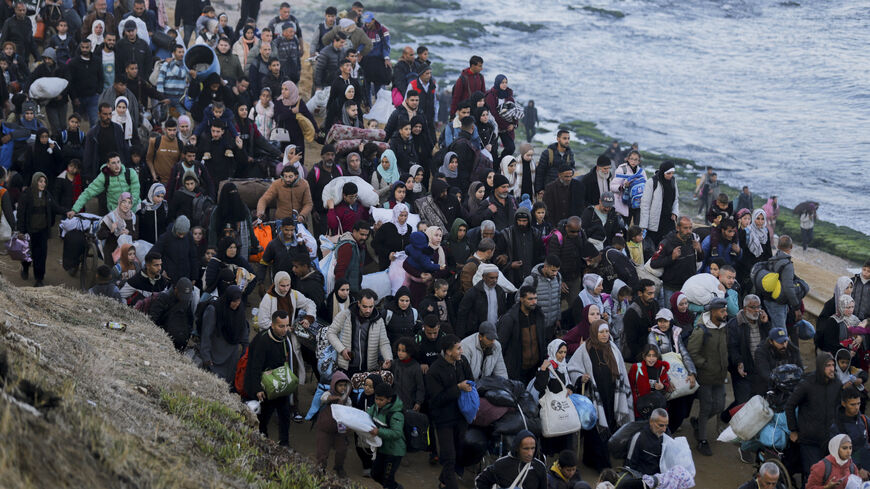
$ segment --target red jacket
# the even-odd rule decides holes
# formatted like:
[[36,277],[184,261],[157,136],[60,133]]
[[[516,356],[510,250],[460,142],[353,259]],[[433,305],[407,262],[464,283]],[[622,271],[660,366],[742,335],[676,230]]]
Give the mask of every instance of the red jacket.
[[[513,129],[508,131],[509,122],[501,117],[499,113],[498,102],[498,95],[495,88],[491,88],[485,95],[485,102],[491,115],[495,120],[497,124],[499,132],[508,132],[513,138]],[[508,95],[505,101],[515,102],[513,95],[512,89],[508,88],[507,91]]]
[[470,68],[465,68],[461,73],[454,85],[452,95],[452,99],[450,111],[450,115],[452,118],[457,109],[459,103],[471,97],[475,91],[486,92],[486,85],[482,74],[474,74]]
[[330,231],[334,234],[341,234],[352,231],[354,225],[357,221],[369,219],[369,209],[360,202],[357,202],[355,211],[346,202],[342,201],[327,212],[327,224]]
[[[636,409],[638,399],[651,392],[650,380],[647,366],[645,362],[633,363],[629,370],[628,375],[633,398],[633,404],[635,407],[635,414],[639,415]],[[666,393],[670,386],[668,374],[669,366],[668,362],[659,360],[655,365],[660,371],[659,380],[665,387],[663,394]]]
[[[810,474],[807,481],[806,489],[822,489],[828,481],[843,479],[839,484],[835,486],[835,489],[844,489],[846,484],[846,478],[851,474],[857,474],[858,470],[856,466],[851,460],[842,466],[839,466],[832,455],[828,455],[823,459],[812,465]],[[827,481],[823,481],[825,470],[825,459],[829,462],[831,469],[830,475]]]

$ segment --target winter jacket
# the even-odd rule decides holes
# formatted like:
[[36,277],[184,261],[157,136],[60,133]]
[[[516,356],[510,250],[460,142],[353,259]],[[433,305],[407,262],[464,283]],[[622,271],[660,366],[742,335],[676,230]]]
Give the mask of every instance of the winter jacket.
[[[609,184],[610,191],[614,193],[615,198],[614,206],[617,212],[624,217],[628,217],[629,213],[629,205],[623,202],[622,198],[623,192],[631,191],[629,181],[624,177],[636,174],[640,169],[644,180],[648,179],[646,170],[639,166],[633,171],[628,163],[623,163],[617,167]],[[621,191],[620,187],[624,187]]]
[[[650,265],[654,268],[664,269],[661,278],[664,285],[673,290],[679,290],[688,279],[697,273],[697,264],[703,260],[703,254],[695,251],[693,244],[694,235],[685,241],[681,240],[676,230],[671,232],[662,239],[656,252],[650,260]],[[672,260],[672,252],[677,247],[681,247],[681,254],[676,260]]]
[[606,222],[603,223],[595,211],[595,204],[586,207],[581,216],[582,227],[588,239],[592,239],[602,241],[604,246],[609,246],[613,238],[616,234],[625,232],[625,225],[623,220],[614,207],[608,212]]
[[[501,117],[498,104],[499,102],[499,97],[496,88],[492,87],[486,92],[485,99],[485,103],[497,125],[498,131],[500,133],[508,133],[512,138],[514,134],[514,130],[512,129],[508,132],[508,126],[512,123],[515,127],[519,121],[512,121],[510,122]],[[505,98],[501,99],[502,103],[509,101],[515,103],[512,88],[506,88],[507,95]]]
[[332,81],[337,77],[339,70],[339,62],[345,57],[345,50],[336,50],[331,43],[321,49],[317,55],[314,76],[314,83],[317,88],[331,87]]
[[[471,225],[478,226],[485,220],[492,220],[495,224],[497,231],[501,231],[512,225],[515,221],[514,215],[518,206],[512,194],[508,194],[504,203],[499,202],[495,196],[491,195],[482,201],[475,214],[471,218]],[[489,209],[489,204],[493,204],[496,208],[495,212]]]
[[[32,193],[34,189],[29,188],[23,192],[19,197],[16,218],[15,228],[19,233],[26,234],[38,232],[50,228],[54,215],[66,213],[66,209],[62,208],[55,200],[52,194],[47,187],[43,193],[46,204],[44,208],[45,215],[36,219],[37,208],[33,204]],[[35,222],[43,222],[44,226],[37,225]]]
[[[737,253],[734,253],[731,247],[731,243],[726,241],[721,236],[717,245],[717,250],[718,257],[722,258],[727,264],[736,267],[738,262],[742,259],[744,251],[742,247]],[[704,265],[702,270],[709,271],[709,263],[713,260],[711,239],[712,234],[704,238],[701,244],[702,251],[704,258]],[[716,228],[712,228],[711,233],[717,233],[720,231]]]
[[[488,305],[486,293],[484,289],[484,280],[481,279],[479,282],[466,292],[462,298],[459,306],[457,322],[454,326],[455,333],[461,338],[468,336],[476,329],[480,323],[487,320]],[[495,285],[495,293],[497,304],[497,310],[499,318],[507,309],[507,299],[505,290],[501,286]],[[541,326],[540,330],[543,331],[544,320],[540,321]]]
[[[749,325],[744,311],[741,311],[737,316],[729,320],[726,326],[728,335],[729,369],[734,376],[737,372],[738,365],[742,363],[747,376],[751,376],[756,373],[754,357],[756,352],[751,350],[749,342],[750,338]],[[770,322],[761,323],[760,320],[757,324],[759,332],[760,341],[756,349],[758,349],[768,341],[768,335],[771,328]]]
[[658,392],[665,394],[670,383],[670,381],[667,373],[670,368],[670,364],[664,361],[658,360],[653,367],[658,369],[658,374],[654,377],[650,377],[649,368],[644,361],[633,363],[629,369],[628,374],[629,382],[631,386],[633,399],[633,404],[636,416],[641,415],[637,410],[638,399],[652,392],[652,388],[649,382],[657,380],[664,385],[664,389]]
[[866,470],[866,463],[862,460],[866,457],[858,457],[858,452],[866,453],[868,449],[870,433],[870,421],[864,414],[860,413],[856,416],[852,417],[846,416],[844,408],[841,406],[837,408],[837,413],[834,421],[829,429],[829,435],[831,438],[839,434],[846,434],[850,437],[853,447],[853,459],[859,467]]
[[[583,212],[581,183],[576,179],[572,179],[567,187],[557,180],[550,181],[543,189],[544,193],[543,201],[546,206],[547,211],[546,218],[548,222],[557,224],[563,220],[575,215],[579,216]],[[536,174],[541,175],[540,170]]]
[[168,214],[168,204],[164,201],[160,206],[153,210],[147,210],[143,207],[136,212],[137,218],[137,226],[139,229],[139,238],[153,244],[157,242],[158,238],[166,231],[169,225]]
[[470,98],[473,93],[478,91],[483,92],[487,90],[484,78],[482,74],[474,74],[470,67],[462,70],[461,74],[455,83],[452,92],[452,98],[450,112],[451,119],[456,112],[459,103]]
[[[151,51],[147,43],[142,39],[138,37],[132,42],[128,40],[125,36],[121,36],[116,42],[115,53],[115,64],[119,72],[123,72],[130,61],[136,61],[138,65],[140,73],[149,74],[153,71],[153,65]],[[144,101],[140,101],[144,105]]]
[[467,360],[472,373],[473,379],[476,381],[483,377],[494,376],[509,379],[503,356],[502,348],[500,342],[496,340],[493,345],[492,350],[489,354],[485,354],[480,346],[479,333],[475,333],[461,340],[462,352],[463,357]]
[[553,332],[553,328],[557,320],[559,320],[561,313],[561,289],[562,277],[560,272],[555,277],[551,279],[546,278],[541,271],[544,264],[542,263],[537,265],[532,269],[531,274],[524,279],[522,286],[531,286],[536,289],[537,295],[537,308],[541,310],[544,315],[546,326],[549,332]]
[[398,359],[392,363],[391,368],[394,378],[394,391],[398,397],[409,410],[418,404],[422,406],[425,400],[425,386],[424,379],[421,367],[416,359],[411,358],[406,363]]
[[[137,171],[122,166],[121,171],[118,175],[112,176],[108,176],[109,170],[107,165],[101,165],[99,174],[82,193],[73,205],[72,210],[78,212],[83,209],[86,203],[92,198],[105,194],[107,206],[109,211],[113,211],[118,205],[118,199],[122,193],[127,192],[131,194],[133,201],[133,210],[139,207],[140,199],[139,177]],[[110,180],[107,188],[105,183],[107,177]],[[129,185],[126,176],[126,172],[129,172]]]
[[852,281],[853,287],[852,296],[855,301],[854,315],[863,320],[870,317],[870,281],[864,282],[861,277],[860,272],[854,276]]
[[220,74],[223,79],[236,81],[246,74],[242,67],[240,60],[231,50],[224,54],[216,50],[215,52],[218,60],[220,69],[219,70]]
[[467,361],[462,357],[453,364],[448,363],[440,354],[429,368],[426,375],[426,398],[428,403],[430,421],[435,427],[466,424],[466,420],[459,409],[458,402],[461,392],[457,384],[463,381],[472,381],[473,377]]
[[[827,455],[820,461],[812,465],[810,473],[805,488],[808,489],[822,489],[826,487],[828,482],[838,480],[839,484],[835,485],[833,489],[845,489],[848,476],[853,474],[858,475],[858,468],[851,459],[842,466],[838,465],[833,455]],[[830,474],[827,480],[823,480],[826,470],[826,465],[831,467]]]
[[245,372],[244,383],[245,390],[249,397],[256,398],[256,394],[263,391],[261,384],[262,373],[282,366],[287,360],[286,347],[289,351],[289,346],[285,346],[287,340],[276,341],[271,334],[271,328],[259,332],[250,343],[248,350],[248,364]]
[[[641,202],[640,213],[639,227],[653,231],[658,231],[661,225],[660,220],[662,209],[664,194],[664,190],[658,182],[658,177],[654,176],[646,181]],[[679,216],[679,191],[677,183],[672,179],[675,189],[675,194],[674,201],[672,205],[671,214]]]
[[[520,321],[521,305],[517,302],[507,312],[500,316],[497,325],[498,336],[502,346],[505,365],[510,379],[519,379],[523,373],[522,365],[523,349]],[[535,324],[536,330],[539,357],[535,363],[535,368],[539,367],[542,361],[547,355],[547,339],[545,335],[545,317],[539,308],[535,308],[529,315],[529,322]]]
[[151,320],[168,334],[177,350],[181,350],[187,343],[193,329],[194,321],[194,312],[189,301],[181,302],[176,296],[174,291],[170,289],[161,293],[151,305],[148,314]]
[[390,59],[391,47],[390,34],[388,29],[375,19],[372,29],[366,26],[363,29],[366,34],[372,42],[372,49],[369,53],[368,56],[376,57],[384,59]]
[[162,234],[158,239],[154,246],[153,250],[161,253],[163,262],[163,270],[169,277],[172,283],[177,282],[181,277],[186,277],[192,281],[199,280],[199,261],[200,257],[197,254],[197,248],[190,233],[180,238],[170,229]]
[[378,436],[382,441],[382,445],[376,450],[380,454],[401,457],[406,454],[406,449],[404,433],[404,417],[403,413],[404,405],[401,399],[394,396],[393,400],[387,403],[383,408],[379,408],[376,404],[368,407],[367,412],[371,417],[375,425],[378,429]]
[[648,337],[651,327],[656,324],[655,316],[659,309],[657,301],[653,300],[648,304],[643,304],[639,298],[635,298],[634,302],[631,304],[624,314],[623,319],[623,334],[624,342],[630,353],[627,358],[631,360],[637,359],[642,352],[643,347],[648,341]]
[[654,475],[662,472],[659,468],[663,445],[663,436],[658,436],[653,433],[648,423],[643,426],[640,432],[639,436],[634,444],[634,449],[630,456],[625,462],[626,466],[645,475]]
[[[840,397],[841,383],[836,377],[829,379],[824,375],[825,364],[829,361],[834,361],[832,354],[825,352],[820,352],[816,358],[816,371],[806,375],[790,396],[786,404],[785,409],[789,432],[798,432],[798,443],[813,444],[823,449],[828,440],[828,429],[835,420],[838,407],[840,406]],[[801,416],[796,415],[798,408]]]
[[756,350],[754,354],[754,374],[751,379],[753,388],[753,394],[761,395],[765,395],[769,387],[770,375],[775,368],[787,364],[793,364],[803,368],[800,352],[795,343],[790,342],[784,353],[779,353],[768,341],[763,339],[763,341]]
[[308,182],[299,178],[293,187],[286,186],[282,180],[279,179],[272,182],[268,189],[261,197],[258,202],[257,209],[258,214],[265,212],[267,206],[274,202],[276,205],[275,219],[280,219],[291,217],[294,210],[300,215],[306,217],[310,214],[313,208],[313,202]]
[[[358,304],[352,304],[348,309],[339,313],[334,319],[327,332],[327,339],[338,354],[337,361],[339,368],[347,370],[350,363],[340,354],[346,349],[352,350],[352,336],[358,327]],[[379,356],[385,361],[393,359],[392,352],[383,319],[375,308],[369,318],[370,323],[366,351],[366,371],[372,371],[380,368]]]
[[[514,481],[526,465],[519,457],[518,453],[522,440],[530,437],[535,438],[533,434],[526,430],[522,430],[514,436],[512,446],[509,454],[500,458],[477,475],[474,482],[476,489],[490,489],[494,487],[511,488]],[[547,471],[543,462],[534,457],[530,462],[531,466],[521,483],[517,485],[515,489],[547,489]],[[536,445],[540,443],[536,438]]]
[[574,154],[570,147],[566,148],[564,154],[560,154],[558,150],[558,143],[552,143],[548,148],[541,153],[536,169],[536,173],[534,181],[534,188],[536,193],[544,189],[550,183],[557,180],[560,167],[566,164],[572,168],[575,166]]
[[272,42],[272,56],[278,58],[281,63],[281,75],[297,84],[301,75],[300,46],[300,41],[295,36],[288,40],[282,35],[277,35]]
[[586,266],[584,254],[589,254],[595,251],[593,246],[585,240],[582,232],[576,236],[568,236],[564,226],[558,229],[562,237],[561,241],[554,235],[547,244],[547,254],[553,254],[558,256],[561,260],[561,265],[560,272],[565,282],[570,282],[582,276]]
[[16,44],[16,53],[21,56],[26,65],[29,60],[29,56],[33,56],[34,60],[38,61],[38,49],[33,36],[33,25],[30,17],[25,16],[22,20],[14,15],[4,21],[0,34],[0,38],[5,42],[10,41]]
[[[373,48],[372,41],[362,29],[358,28],[349,34],[348,41],[360,54],[360,58],[367,56]],[[337,24],[320,39],[324,46],[331,45],[335,36],[342,30]]]
[[[598,205],[600,200],[600,189],[598,185],[598,179],[597,174],[598,170],[598,166],[593,166],[587,173],[580,178],[582,186],[583,200],[584,209],[589,206]],[[609,173],[606,179],[605,188],[609,189],[612,178],[612,173]]]
[[79,55],[71,59],[68,65],[69,71],[70,83],[68,89],[69,96],[74,100],[98,95],[102,92],[103,86],[103,74],[101,60],[92,54],[89,59],[85,60]]
[[724,384],[728,371],[728,351],[726,323],[716,326],[710,321],[710,312],[706,312],[696,319],[695,325],[688,342],[687,348],[695,364],[697,371],[697,380],[702,385],[720,385]]
[[[796,277],[791,256],[783,251],[779,249],[771,260],[769,260],[765,268],[770,271],[779,274],[779,279],[782,286],[780,296],[776,299],[776,303],[788,305],[791,308],[796,308],[800,303],[801,299],[796,294],[794,285]],[[857,312],[857,304],[855,310]]]

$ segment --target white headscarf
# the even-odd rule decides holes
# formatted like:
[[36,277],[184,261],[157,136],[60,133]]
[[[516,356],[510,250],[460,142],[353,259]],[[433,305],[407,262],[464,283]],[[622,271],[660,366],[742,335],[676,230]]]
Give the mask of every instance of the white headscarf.
[[[769,232],[767,226],[767,217],[765,211],[759,208],[752,212],[752,218],[750,224],[747,229],[747,238],[750,252],[755,256],[758,257],[763,253],[763,245],[767,243],[769,238]],[[756,225],[755,221],[758,215],[762,215],[764,217],[765,221],[761,228]]]
[[[104,43],[105,23],[101,20],[95,20],[92,25],[92,32],[86,37],[91,40],[91,52],[95,51],[96,47]],[[103,28],[103,34],[97,35],[94,33],[95,29],[94,29],[99,23]]]
[[501,286],[506,291],[509,293],[515,293],[517,289],[499,270],[497,266],[493,264],[483,263],[479,265],[479,266],[472,280],[473,285],[475,285],[483,279],[483,273],[498,272],[499,274],[497,285]]
[[401,212],[405,212],[410,214],[409,210],[407,205],[403,203],[397,203],[392,209],[392,218],[391,222],[395,225],[397,230],[400,235],[405,235],[408,231],[409,225],[408,227],[407,221],[403,224],[399,224],[398,219]]
[[829,441],[828,446],[829,452],[839,466],[843,466],[851,460],[849,459],[841,459],[839,456],[839,449],[843,442],[847,441],[851,442],[851,438],[845,434],[840,434],[835,436]]
[[275,274],[273,282],[275,286],[274,291],[276,295],[282,297],[286,296],[286,294],[282,295],[278,292],[278,285],[281,281],[286,280],[289,282],[291,281],[291,277],[286,271],[280,271]]
[[131,109],[129,100],[124,96],[120,96],[115,99],[114,105],[116,108],[118,104],[123,101],[125,103],[127,110],[123,116],[117,113],[117,109],[113,110],[112,117],[112,121],[120,125],[124,130],[124,136],[125,140],[132,139],[133,124],[130,114]]
[[549,343],[547,347],[548,358],[555,371],[562,373],[567,380],[567,356],[562,362],[558,362],[556,359],[557,352],[562,345],[566,345],[566,342],[560,339],[554,339]]

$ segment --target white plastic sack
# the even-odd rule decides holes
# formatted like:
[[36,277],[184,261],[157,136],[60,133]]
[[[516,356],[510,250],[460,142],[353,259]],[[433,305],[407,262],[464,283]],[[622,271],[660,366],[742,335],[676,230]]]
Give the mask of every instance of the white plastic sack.
[[714,297],[725,298],[725,292],[719,289],[720,285],[719,279],[709,273],[695,274],[687,280],[683,285],[681,290],[686,296],[689,302],[702,306],[707,305]]
[[88,233],[96,233],[101,219],[98,215],[86,213],[79,213],[79,215],[71,218],[61,220],[59,224],[60,234],[63,239],[67,232],[76,231],[80,231]]
[[375,426],[374,422],[369,414],[359,409],[348,406],[337,404],[332,404],[331,407],[333,417],[337,423],[340,423],[359,434],[371,448],[375,448],[382,445],[382,441],[380,437],[371,437],[370,432]]
[[153,245],[152,243],[139,239],[141,240],[136,240],[133,244],[136,251],[137,258],[141,264],[145,264],[145,257],[150,250],[152,249]]
[[[370,215],[374,221],[384,223],[391,222],[392,218],[392,210],[379,207],[372,207],[370,210]],[[417,226],[420,221],[420,216],[417,214],[409,213],[408,216],[407,223],[412,229],[416,230]]]
[[[118,40],[123,39],[124,37],[124,24],[129,20],[135,21],[137,28],[137,34],[139,38],[144,40],[146,44],[150,45],[150,37],[145,22],[138,18],[131,15],[121,20],[118,27]],[[181,35],[176,38],[180,39]]]
[[12,230],[10,225],[6,220],[5,216],[0,216],[0,242],[5,242],[10,240],[12,236]]
[[69,83],[67,79],[56,77],[43,77],[35,80],[31,85],[29,92],[30,98],[38,100],[47,100],[55,98],[61,94],[67,87]]
[[666,434],[663,435],[662,451],[660,461],[660,467],[661,473],[665,473],[675,466],[681,466],[694,477],[696,473],[691,451],[686,437],[682,437],[672,438]]
[[741,408],[735,413],[729,423],[735,434],[742,440],[750,440],[756,436],[762,428],[770,422],[774,414],[766,400],[761,395],[755,395]]
[[373,120],[386,124],[394,109],[392,102],[392,96],[390,90],[381,87],[377,94],[376,101],[373,105],[368,114],[366,114],[366,119]]
[[668,399],[675,399],[689,395],[698,390],[698,383],[696,382],[693,388],[688,379],[689,373],[685,367],[681,355],[675,352],[670,352],[663,355],[661,358],[669,364],[668,374],[671,384],[675,389],[666,395]]
[[320,115],[325,112],[329,97],[331,86],[317,90],[315,93],[309,100],[306,105],[309,111],[315,116]]
[[391,284],[391,291],[392,295],[395,295],[399,288],[403,286],[407,275],[403,267],[403,264],[406,258],[406,255],[404,251],[396,252],[395,259],[390,264],[388,271]]
[[384,271],[362,275],[361,286],[364,289],[370,289],[374,291],[380,299],[392,294],[391,282],[388,270],[384,270]]
[[726,443],[739,442],[740,440],[729,425],[725,430],[722,431],[717,439],[718,442]]
[[334,271],[336,264],[332,251],[336,245],[329,237],[321,236],[321,249],[323,252],[323,257],[318,264],[319,268],[325,279],[325,291],[327,295],[333,290],[335,281]]
[[317,249],[317,242],[313,235],[307,229],[303,223],[297,223],[296,232],[297,240],[302,240],[309,252],[310,258],[315,258]]
[[377,193],[373,188],[370,183],[357,176],[343,176],[331,180],[324,188],[322,194],[322,202],[325,208],[328,200],[332,199],[335,205],[339,204],[343,200],[342,189],[345,183],[352,182],[357,185],[358,193],[358,200],[365,206],[371,208],[377,207],[379,203],[379,198]]

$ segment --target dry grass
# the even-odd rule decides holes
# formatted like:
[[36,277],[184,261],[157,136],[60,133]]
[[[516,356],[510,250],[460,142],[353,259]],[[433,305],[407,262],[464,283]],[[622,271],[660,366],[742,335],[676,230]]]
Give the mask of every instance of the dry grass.
[[[139,313],[117,303],[61,288],[19,289],[0,278],[0,302],[8,314],[0,313],[0,380],[6,379],[0,406],[0,488],[68,488],[137,487],[160,488],[314,488],[347,487],[334,480],[317,477],[308,461],[259,436],[238,397],[228,393],[224,382],[194,366],[175,351],[165,333]],[[128,327],[125,333],[104,328],[107,320],[125,322]],[[36,408],[38,415],[22,408],[22,401]]]

